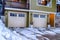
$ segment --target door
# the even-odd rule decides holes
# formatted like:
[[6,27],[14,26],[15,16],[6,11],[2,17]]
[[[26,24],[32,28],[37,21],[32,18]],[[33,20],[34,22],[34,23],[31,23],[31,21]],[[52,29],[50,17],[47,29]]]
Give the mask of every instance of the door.
[[8,15],[8,27],[26,27],[26,25],[27,13],[23,12],[9,12]]
[[54,24],[55,14],[49,14],[50,19],[50,23],[51,27],[54,27]]
[[39,14],[41,13],[37,14],[39,13],[34,13],[32,17],[33,17],[33,26],[36,27],[46,27],[47,25],[47,14]]

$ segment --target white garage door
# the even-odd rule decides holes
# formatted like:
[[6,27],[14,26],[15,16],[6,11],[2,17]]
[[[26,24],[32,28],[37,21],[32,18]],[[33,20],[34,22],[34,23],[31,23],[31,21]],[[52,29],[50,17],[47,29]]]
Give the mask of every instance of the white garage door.
[[35,13],[37,14],[34,13],[32,17],[33,17],[33,26],[36,27],[46,27],[47,25],[47,14],[41,14]]
[[9,12],[8,15],[8,27],[26,27],[26,23],[27,13],[23,12]]

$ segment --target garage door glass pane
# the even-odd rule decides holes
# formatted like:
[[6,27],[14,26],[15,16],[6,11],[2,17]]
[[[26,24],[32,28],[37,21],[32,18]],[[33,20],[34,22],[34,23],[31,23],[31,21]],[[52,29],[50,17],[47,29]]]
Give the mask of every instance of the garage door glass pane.
[[34,14],[34,17],[39,17],[39,15],[38,14]]
[[45,18],[45,15],[40,15],[40,18]]
[[25,17],[25,14],[19,14],[19,17]]
[[14,13],[10,13],[10,16],[16,16],[18,15]]

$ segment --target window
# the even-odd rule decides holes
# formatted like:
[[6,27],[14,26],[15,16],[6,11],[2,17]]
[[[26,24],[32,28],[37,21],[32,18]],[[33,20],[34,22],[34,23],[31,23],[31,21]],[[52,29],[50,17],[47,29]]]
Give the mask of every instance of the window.
[[59,12],[55,14],[57,15],[55,16],[60,16],[60,12]]
[[46,15],[40,15],[40,18],[45,18]]
[[39,15],[38,14],[34,14],[34,17],[39,17]]
[[3,9],[3,8],[1,4],[0,5],[0,13]]
[[16,16],[18,15],[14,13],[10,13],[10,16]]
[[25,14],[19,14],[19,17],[25,17]]
[[37,0],[37,4],[40,6],[45,6],[49,7],[53,4],[51,4],[52,0]]
[[60,5],[58,3],[57,6],[57,12],[60,12]]
[[2,0],[0,0],[0,4],[2,4]]

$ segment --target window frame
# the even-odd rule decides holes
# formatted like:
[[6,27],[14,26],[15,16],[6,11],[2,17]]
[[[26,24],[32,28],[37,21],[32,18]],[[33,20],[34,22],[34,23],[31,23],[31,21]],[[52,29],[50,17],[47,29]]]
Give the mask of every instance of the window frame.
[[50,2],[50,4],[51,6],[47,6],[41,5],[38,3],[40,1],[36,0],[36,5],[39,6],[47,7],[52,8],[52,1],[52,0]]

